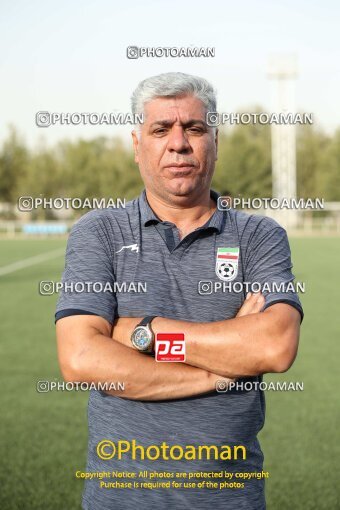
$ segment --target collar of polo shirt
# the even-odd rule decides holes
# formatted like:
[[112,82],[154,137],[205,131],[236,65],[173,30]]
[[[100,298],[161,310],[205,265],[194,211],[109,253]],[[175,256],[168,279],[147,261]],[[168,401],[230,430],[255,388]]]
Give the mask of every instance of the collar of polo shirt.
[[[145,188],[140,196],[140,208],[142,224],[145,226],[148,226],[152,224],[161,222],[160,217],[159,219],[150,206],[147,200]],[[200,228],[202,229],[207,228],[216,230],[220,233],[222,231],[223,225],[225,218],[225,213],[217,208],[211,218]],[[217,204],[217,200],[220,195],[219,193],[213,190],[210,190],[210,196]]]

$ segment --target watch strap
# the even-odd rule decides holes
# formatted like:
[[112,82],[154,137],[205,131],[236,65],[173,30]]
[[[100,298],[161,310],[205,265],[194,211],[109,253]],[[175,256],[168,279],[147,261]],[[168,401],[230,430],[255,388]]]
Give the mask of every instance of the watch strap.
[[145,326],[150,323],[153,319],[157,317],[158,316],[148,316],[144,318],[143,318],[141,322],[137,325],[137,327],[140,326]]

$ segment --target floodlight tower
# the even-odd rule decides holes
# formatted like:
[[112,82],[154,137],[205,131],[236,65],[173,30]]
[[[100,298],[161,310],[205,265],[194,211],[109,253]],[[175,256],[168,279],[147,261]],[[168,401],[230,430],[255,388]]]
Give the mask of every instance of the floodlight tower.
[[[272,186],[273,197],[280,199],[286,198],[291,199],[296,198],[297,189],[296,184],[296,133],[294,124],[271,124],[272,152],[272,176],[273,188]],[[285,56],[272,56],[269,61],[268,71],[268,75],[272,82],[272,109],[273,113],[281,113],[285,114],[292,113],[294,118],[295,112],[295,80],[297,76],[297,61],[295,55]],[[292,227],[296,226],[297,220],[297,214],[295,210],[282,209],[277,211],[276,218],[286,226]]]

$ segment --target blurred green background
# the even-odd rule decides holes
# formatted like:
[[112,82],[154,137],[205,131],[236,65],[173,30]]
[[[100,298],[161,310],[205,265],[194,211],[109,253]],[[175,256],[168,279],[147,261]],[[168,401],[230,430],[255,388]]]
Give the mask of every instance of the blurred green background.
[[[80,199],[110,197],[131,199],[138,195],[143,186],[130,144],[124,143],[120,137],[101,137],[85,140],[65,140],[51,146],[40,145],[33,149],[27,147],[23,139],[15,128],[11,126],[0,149],[0,202],[12,204],[13,208],[6,213],[0,211],[0,218],[13,219],[18,212],[15,208],[18,197],[28,195],[35,197],[76,197]],[[242,196],[247,198],[262,197],[272,197],[271,137],[269,125],[250,124],[248,125],[223,126],[220,130],[218,159],[213,180],[213,188],[222,191],[226,190],[233,196]],[[326,201],[340,201],[340,128],[333,132],[327,134],[319,127],[312,125],[296,126],[297,140],[296,144],[297,174],[297,198],[322,198]],[[58,211],[39,208],[31,213],[31,219],[54,219]],[[264,110],[260,107],[250,108],[246,111],[259,112]],[[74,217],[84,214],[84,211],[74,210]]]

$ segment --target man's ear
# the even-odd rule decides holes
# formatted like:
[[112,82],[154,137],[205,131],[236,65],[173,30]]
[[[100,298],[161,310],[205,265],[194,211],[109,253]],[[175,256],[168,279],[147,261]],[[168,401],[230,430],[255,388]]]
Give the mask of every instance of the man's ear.
[[218,157],[218,149],[219,133],[218,128],[216,128],[215,137],[215,142],[216,150],[215,161],[217,161]]
[[136,130],[133,130],[131,134],[132,134],[133,143],[134,155],[134,159],[136,163],[139,163],[138,152],[138,147],[139,143],[138,134]]

